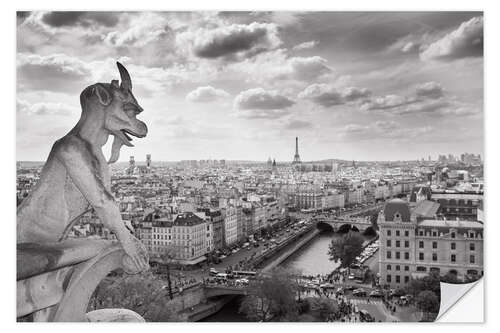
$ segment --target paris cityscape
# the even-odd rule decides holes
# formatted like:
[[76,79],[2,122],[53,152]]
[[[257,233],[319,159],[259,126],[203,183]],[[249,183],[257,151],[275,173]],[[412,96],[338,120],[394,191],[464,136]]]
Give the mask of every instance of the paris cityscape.
[[[440,312],[441,282],[459,284],[477,281],[483,276],[484,175],[482,94],[483,56],[483,18],[480,12],[325,13],[235,12],[18,12],[17,159],[18,253],[17,257],[18,321],[263,322],[433,322]],[[81,55],[77,48],[85,46],[92,52]]]

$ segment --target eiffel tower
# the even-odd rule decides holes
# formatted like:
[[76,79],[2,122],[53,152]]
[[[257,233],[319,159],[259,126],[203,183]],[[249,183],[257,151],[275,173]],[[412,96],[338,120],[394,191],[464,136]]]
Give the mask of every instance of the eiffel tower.
[[294,157],[292,164],[299,164],[301,163],[300,156],[298,150],[298,137],[296,137],[296,149]]

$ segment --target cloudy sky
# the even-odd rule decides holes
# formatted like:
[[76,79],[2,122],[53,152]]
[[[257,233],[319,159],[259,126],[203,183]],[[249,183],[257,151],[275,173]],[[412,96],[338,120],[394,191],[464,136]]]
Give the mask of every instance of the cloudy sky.
[[123,147],[121,160],[127,160],[129,155],[135,155],[137,160],[143,160],[146,153],[151,153],[154,160],[204,159],[211,158],[266,160],[271,156],[282,162],[293,159],[295,136],[299,136],[302,160],[330,158],[365,160],[391,160],[420,158],[444,153],[483,152],[483,18],[480,12],[427,13],[253,12],[19,12],[17,24],[17,160],[45,160],[53,142],[71,129],[80,117],[79,94],[88,85],[120,78],[114,61],[120,60],[131,73],[136,98],[145,110],[139,117],[149,125],[149,137],[134,140],[135,148]]

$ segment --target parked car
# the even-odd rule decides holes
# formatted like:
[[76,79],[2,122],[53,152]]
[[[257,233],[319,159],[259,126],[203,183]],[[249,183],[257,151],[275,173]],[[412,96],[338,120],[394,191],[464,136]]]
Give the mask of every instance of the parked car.
[[410,302],[413,298],[413,296],[411,295],[406,295],[402,296],[399,298],[403,301]]
[[383,294],[381,290],[374,290],[370,292],[369,295],[371,297],[383,297]]
[[366,291],[360,288],[355,290],[354,290],[352,294],[354,295],[352,296],[365,296],[367,295]]
[[399,297],[404,296],[405,292],[403,289],[399,288],[395,289],[391,289],[389,295],[391,297]]
[[249,284],[249,280],[245,278],[243,278],[235,280],[235,283],[238,285],[243,285],[245,286]]
[[324,283],[320,285],[320,288],[327,289],[333,289],[336,287],[333,284],[329,283]]
[[224,273],[218,273],[215,277],[216,280],[219,281],[227,281],[228,277],[228,274]]
[[210,276],[216,276],[219,272],[213,268],[210,268],[209,273]]

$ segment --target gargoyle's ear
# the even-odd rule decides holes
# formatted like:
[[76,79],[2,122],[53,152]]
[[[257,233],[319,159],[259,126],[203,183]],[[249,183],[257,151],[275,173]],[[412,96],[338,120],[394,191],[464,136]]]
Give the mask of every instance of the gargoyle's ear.
[[111,95],[109,92],[103,85],[99,84],[98,84],[94,86],[94,91],[99,101],[102,105],[107,106],[111,103],[112,97],[111,99]]

